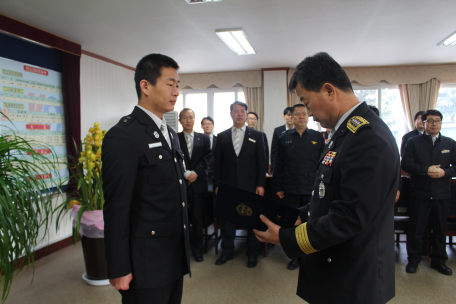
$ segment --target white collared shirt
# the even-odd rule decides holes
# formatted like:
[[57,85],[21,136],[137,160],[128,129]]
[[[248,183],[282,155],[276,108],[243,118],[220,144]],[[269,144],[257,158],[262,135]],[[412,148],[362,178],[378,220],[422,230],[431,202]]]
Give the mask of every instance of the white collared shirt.
[[213,146],[213,136],[214,136],[212,133],[209,135],[210,139],[210,148],[212,152]]
[[351,113],[359,106],[364,102],[360,102],[354,106],[343,115],[342,116],[337,122],[335,126],[328,135],[328,142],[330,141],[332,137],[340,126]]
[[163,117],[163,119],[161,119],[153,113],[150,111],[139,105],[137,105],[135,106],[141,109],[152,118],[152,119],[156,124],[159,130],[161,128],[162,122],[163,121],[164,121],[166,125],[166,121]]
[[438,137],[439,139],[439,134],[435,135],[437,136],[433,136],[429,135],[426,131],[426,135],[427,135],[431,136],[433,144],[434,146],[434,144],[437,139]]

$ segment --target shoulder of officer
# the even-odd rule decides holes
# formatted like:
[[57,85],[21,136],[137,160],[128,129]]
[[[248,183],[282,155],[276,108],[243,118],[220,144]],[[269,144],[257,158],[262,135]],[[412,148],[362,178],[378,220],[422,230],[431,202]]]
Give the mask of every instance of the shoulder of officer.
[[355,134],[357,134],[358,133],[360,129],[367,127],[371,128],[370,127],[370,123],[366,118],[359,116],[352,116],[352,117],[348,119],[346,126],[348,130]]
[[116,125],[116,127],[124,128],[124,129],[128,128],[131,124],[137,120],[137,119],[134,115],[130,114],[131,115],[127,115],[123,117],[122,117]]

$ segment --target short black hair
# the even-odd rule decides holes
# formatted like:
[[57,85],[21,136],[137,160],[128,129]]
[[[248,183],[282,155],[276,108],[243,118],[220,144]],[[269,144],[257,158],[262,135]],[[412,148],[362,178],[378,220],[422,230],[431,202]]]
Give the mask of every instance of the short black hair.
[[196,113],[190,108],[185,108],[181,110],[179,114],[179,121],[181,118],[181,116],[183,112],[188,111],[192,111],[195,115]]
[[289,112],[291,115],[292,112],[292,108],[294,107],[288,107],[284,109],[283,114],[284,116],[288,114]]
[[203,125],[204,120],[208,120],[212,122],[213,126],[214,124],[214,120],[209,116],[205,117],[201,120],[201,125]]
[[259,115],[258,117],[257,113],[253,112],[248,112],[247,115],[252,114],[256,116],[257,120],[259,119]]
[[422,116],[422,120],[425,121],[429,115],[438,116],[439,116],[441,120],[443,120],[443,116],[441,112],[437,110],[433,109],[426,111]]
[[299,107],[307,107],[303,104],[301,103],[297,103],[299,104],[296,104],[292,107],[291,114],[294,114],[295,109]]
[[246,103],[238,101],[236,101],[230,105],[230,113],[232,112],[234,105],[239,105],[244,107],[247,112],[248,108],[248,107]]
[[415,114],[414,119],[414,121],[416,121],[418,117],[418,116],[422,116],[423,119],[423,115],[426,113],[423,111],[419,111]]
[[328,83],[345,92],[354,92],[349,78],[346,73],[338,63],[328,54],[323,51],[312,56],[307,57],[297,66],[289,84],[289,90],[293,92],[295,91],[298,84],[299,84],[307,91],[319,92],[324,84]]
[[150,84],[154,86],[156,85],[156,81],[161,75],[161,69],[169,67],[173,68],[177,70],[179,69],[177,62],[173,59],[165,55],[159,54],[150,54],[142,58],[137,64],[134,77],[136,90],[138,98],[138,100],[141,96],[141,92],[140,83],[143,80],[147,80]]
[[370,109],[378,116],[380,116],[379,109],[376,107],[372,105],[369,105]]

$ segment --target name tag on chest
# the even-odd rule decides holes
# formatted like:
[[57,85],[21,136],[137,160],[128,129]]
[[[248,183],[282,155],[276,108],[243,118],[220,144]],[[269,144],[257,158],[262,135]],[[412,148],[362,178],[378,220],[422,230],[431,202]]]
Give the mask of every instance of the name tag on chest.
[[255,140],[251,138],[249,138],[250,141],[254,143],[256,143],[256,140]]
[[154,148],[161,147],[162,145],[162,143],[160,142],[156,142],[158,143],[151,143],[147,145],[149,145],[149,149]]

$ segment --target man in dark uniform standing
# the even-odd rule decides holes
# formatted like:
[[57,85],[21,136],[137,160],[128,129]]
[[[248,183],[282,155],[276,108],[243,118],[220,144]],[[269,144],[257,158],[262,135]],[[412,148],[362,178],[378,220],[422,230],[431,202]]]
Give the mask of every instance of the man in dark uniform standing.
[[[259,117],[257,113],[253,112],[248,112],[247,119],[247,126],[248,126],[253,129],[257,130],[257,128]],[[265,149],[266,157],[265,161],[266,171],[268,173],[270,172],[269,167],[269,146],[267,137],[266,133],[262,132],[263,134],[264,147]]]
[[[278,151],[276,159],[273,180],[275,191],[283,203],[298,208],[305,206],[310,202],[312,189],[316,176],[315,172],[318,164],[318,160],[323,150],[325,144],[323,138],[319,132],[307,128],[308,117],[306,108],[304,104],[296,104],[292,109],[292,113],[294,128],[287,131],[279,138]],[[288,270],[293,270],[299,268],[299,258],[293,258],[288,265]]]
[[[214,175],[214,185],[217,194],[219,180],[222,181],[263,196],[266,181],[265,152],[263,138],[263,133],[255,130],[245,125],[247,114],[247,104],[237,101],[230,105],[230,112],[233,122],[232,127],[218,134],[218,140],[215,152]],[[234,246],[234,242],[236,231],[236,224],[224,220],[222,231],[222,245],[223,252],[216,262],[216,265],[222,265],[233,258]],[[256,267],[260,248],[260,244],[252,230],[247,230],[247,237],[246,244],[247,250],[246,254],[248,258],[247,265],[250,268]]]
[[119,123],[108,131],[103,142],[102,162],[103,186],[105,198],[104,210],[105,234],[105,246],[108,276],[111,284],[122,294],[122,303],[140,304],[144,303],[171,304],[181,303],[184,275],[190,273],[189,252],[189,243],[185,181],[183,174],[183,156],[176,132],[167,126],[163,114],[173,110],[179,93],[178,88],[179,80],[177,63],[169,57],[159,54],[150,54],[141,59],[136,67],[135,76],[136,89],[139,101],[132,113],[122,118]]
[[415,136],[417,136],[423,134],[425,129],[424,123],[422,117],[425,112],[423,111],[419,111],[415,114],[414,119],[415,125],[415,129],[405,134],[402,139],[400,153],[401,151],[401,156],[403,156],[406,145],[409,139]]
[[272,142],[271,147],[271,160],[272,170],[274,170],[275,162],[275,158],[277,154],[278,140],[279,138],[285,131],[293,128],[293,120],[291,112],[292,108],[293,107],[288,107],[284,109],[283,113],[283,117],[286,123],[282,126],[277,127],[274,129]]
[[302,208],[295,227],[285,229],[276,225],[263,216],[261,218],[269,228],[266,232],[254,231],[260,240],[282,245],[285,252],[290,258],[302,257],[299,278],[297,294],[309,303],[354,304],[375,304],[386,303],[395,296],[395,266],[394,231],[394,201],[400,177],[399,153],[395,140],[388,127],[364,102],[359,102],[353,91],[350,80],[339,64],[326,53],[319,53],[313,56],[305,58],[297,67],[289,85],[289,90],[296,90],[297,95],[307,108],[309,116],[326,128],[332,128],[329,141],[320,157],[311,203]]
[[203,262],[203,252],[204,236],[203,238],[204,221],[205,196],[208,190],[208,175],[207,168],[211,157],[210,140],[208,136],[194,131],[195,115],[194,111],[188,108],[184,108],[179,115],[179,120],[184,130],[178,134],[181,148],[184,154],[185,168],[184,177],[187,181],[187,195],[189,207],[189,216],[192,227],[192,232],[190,236],[190,243],[194,256],[196,262]]
[[425,133],[409,139],[405,148],[401,164],[404,171],[410,174],[410,201],[409,205],[410,217],[409,232],[407,236],[407,243],[408,263],[405,270],[409,273],[415,273],[421,260],[423,237],[428,220],[432,228],[431,237],[432,251],[430,255],[431,261],[430,267],[446,275],[452,275],[452,270],[444,264],[448,257],[446,250],[445,230],[451,196],[450,182],[451,178],[456,176],[456,142],[452,139],[441,135],[442,114],[436,110],[429,110],[422,115],[425,125]]

